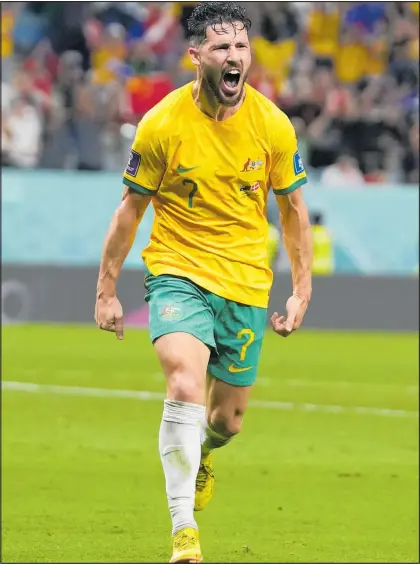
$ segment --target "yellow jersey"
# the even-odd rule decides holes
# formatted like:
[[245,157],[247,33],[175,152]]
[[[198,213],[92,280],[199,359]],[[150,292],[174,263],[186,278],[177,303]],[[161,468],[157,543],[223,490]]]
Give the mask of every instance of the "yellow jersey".
[[308,38],[308,43],[314,54],[320,57],[329,57],[333,58],[338,48],[340,31],[340,22],[341,24],[340,12],[336,3],[334,4],[330,3],[329,11],[319,10],[316,4],[309,17],[307,28]]
[[294,129],[287,116],[270,101],[248,85],[242,106],[235,114],[223,121],[216,121],[200,111],[193,99],[193,82],[171,93],[145,115],[138,126],[123,181],[128,186],[142,194],[152,195],[155,214],[150,241],[142,255],[147,268],[155,276],[168,274],[185,277],[212,293],[233,301],[263,308],[267,307],[273,276],[269,265],[267,248],[268,228],[266,213],[268,191],[271,186],[276,194],[286,194],[306,183],[306,175],[299,153]]

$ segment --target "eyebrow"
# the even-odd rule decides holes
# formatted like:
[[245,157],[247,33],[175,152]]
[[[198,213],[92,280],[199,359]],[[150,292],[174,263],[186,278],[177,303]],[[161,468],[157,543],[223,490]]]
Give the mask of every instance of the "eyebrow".
[[[210,49],[212,50],[223,47],[229,47],[230,45],[230,43],[225,41],[226,42],[222,42],[214,44]],[[235,45],[248,45],[249,43],[245,40],[235,41]]]

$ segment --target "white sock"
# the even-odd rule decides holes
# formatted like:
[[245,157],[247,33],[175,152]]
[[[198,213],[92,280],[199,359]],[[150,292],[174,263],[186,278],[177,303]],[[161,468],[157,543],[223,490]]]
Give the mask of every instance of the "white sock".
[[200,423],[200,441],[202,446],[206,438],[207,419],[207,415],[206,410],[204,410]]
[[200,428],[205,407],[197,404],[171,400],[165,400],[163,414],[159,436],[159,450],[166,482],[166,490],[169,508],[172,520],[172,535],[186,527],[198,528],[194,516],[195,485],[201,457]]

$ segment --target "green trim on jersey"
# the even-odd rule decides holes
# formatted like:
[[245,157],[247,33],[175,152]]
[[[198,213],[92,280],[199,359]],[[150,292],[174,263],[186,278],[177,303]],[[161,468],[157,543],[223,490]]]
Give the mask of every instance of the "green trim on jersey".
[[124,177],[123,178],[123,183],[134,190],[138,193],[144,195],[155,195],[157,191],[148,189]]
[[273,189],[274,194],[277,195],[284,195],[288,194],[292,192],[303,185],[307,183],[307,178],[305,177],[298,180],[289,187],[285,189]]

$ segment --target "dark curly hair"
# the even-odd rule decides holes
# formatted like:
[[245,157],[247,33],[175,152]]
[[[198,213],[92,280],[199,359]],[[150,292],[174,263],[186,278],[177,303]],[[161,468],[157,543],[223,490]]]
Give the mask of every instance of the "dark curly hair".
[[230,1],[225,2],[203,2],[197,5],[190,16],[187,21],[187,37],[191,44],[200,45],[206,38],[207,29],[209,26],[216,31],[216,25],[231,24],[234,22],[238,22],[243,25],[238,30],[246,29],[248,31],[251,26],[251,21],[247,16],[246,9]]

